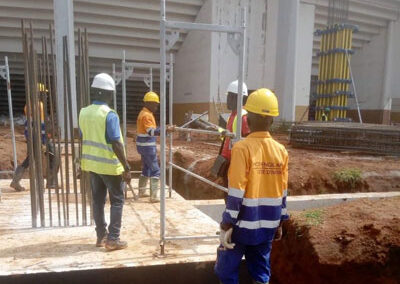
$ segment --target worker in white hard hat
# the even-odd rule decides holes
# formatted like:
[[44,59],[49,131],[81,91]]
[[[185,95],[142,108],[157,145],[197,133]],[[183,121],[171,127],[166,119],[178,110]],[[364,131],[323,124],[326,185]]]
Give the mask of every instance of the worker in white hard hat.
[[239,284],[238,274],[243,255],[246,259],[246,265],[254,283],[268,283],[271,275],[270,256],[273,240],[279,240],[282,235],[282,222],[289,218],[286,207],[286,203],[288,179],[288,154],[284,146],[273,139],[269,132],[274,117],[279,116],[278,102],[274,93],[268,89],[262,88],[251,93],[244,108],[248,111],[248,121],[251,132],[245,139],[238,142],[233,146],[230,166],[228,175],[229,183],[228,195],[220,226],[220,245],[217,252],[217,260],[215,266],[215,271],[222,284]]
[[[238,79],[230,83],[227,88],[227,107],[231,112],[231,113],[227,122],[227,130],[230,132],[236,133],[237,123],[237,106],[238,84]],[[226,137],[223,142],[223,145],[221,145],[220,155],[225,159],[227,164],[224,168],[228,168],[231,157],[232,140],[228,137]],[[242,116],[242,136],[245,137],[250,133],[250,130],[247,121],[247,111],[242,108],[241,118]],[[242,90],[243,104],[244,106],[247,100],[248,92],[247,86],[243,81]],[[227,171],[223,171],[219,173],[223,178],[224,182],[224,186],[227,187],[228,185],[227,175]]]
[[[92,190],[93,206],[93,214],[96,227],[97,239],[96,246],[101,247],[105,246],[106,250],[112,250],[123,249],[127,247],[127,242],[120,240],[120,234],[122,214],[124,199],[125,182],[130,183],[131,178],[129,165],[125,153],[123,137],[121,133],[118,114],[110,107],[115,89],[115,83],[112,77],[105,73],[100,73],[94,77],[91,87],[93,101],[92,104],[82,109],[79,116],[79,125],[82,137],[82,148],[81,169],[90,173],[90,181]],[[107,230],[104,211],[105,202],[108,190],[111,207],[110,210],[110,223]]]

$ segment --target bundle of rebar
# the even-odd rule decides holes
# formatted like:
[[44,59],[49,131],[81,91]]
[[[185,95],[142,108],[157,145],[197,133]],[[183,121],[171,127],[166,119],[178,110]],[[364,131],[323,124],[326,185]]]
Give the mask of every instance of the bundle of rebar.
[[[90,103],[90,93],[89,70],[88,41],[88,36],[86,28],[82,34],[80,28],[78,31],[78,44],[77,71],[77,92],[78,108],[79,110],[89,105]],[[92,208],[91,203],[91,190],[89,177],[89,173],[81,170],[80,175],[80,187],[82,199],[82,217],[83,225],[88,225],[86,206],[87,201],[90,206],[90,224],[92,224],[93,216]],[[79,157],[83,156],[82,155],[82,138],[79,134]]]
[[[73,123],[74,119],[72,108],[73,104],[70,86],[70,74],[67,38],[63,37],[63,89],[64,133],[61,133],[60,125],[57,119],[59,110],[58,97],[56,93],[56,66],[53,48],[53,28],[49,26],[49,38],[41,37],[42,49],[38,55],[35,49],[32,23],[27,30],[22,20],[22,40],[24,59],[27,119],[30,187],[32,220],[32,227],[38,227],[37,215],[40,215],[40,226],[53,226],[53,209],[57,208],[58,226],[70,226],[71,201],[74,200],[75,221],[73,225],[88,225],[88,219],[87,206],[90,206],[90,212],[92,213],[90,185],[86,173],[81,173],[81,189],[78,188],[78,168],[81,152],[81,140],[79,144],[79,152],[76,152],[75,141],[76,135]],[[89,90],[89,70],[87,30],[82,35],[79,30],[78,51],[78,80],[77,89],[79,97],[77,103],[79,109],[89,104],[90,100]],[[42,155],[43,150],[46,156],[47,194],[48,206],[45,206],[45,194]],[[62,146],[64,146],[64,159],[61,158]],[[93,214],[90,214],[89,220],[91,224]],[[79,211],[79,205],[81,201],[81,215]],[[56,204],[52,204],[55,195]],[[48,47],[48,41],[50,45],[50,51]]]
[[290,143],[293,147],[315,149],[332,150],[349,151],[353,151],[370,154],[379,154],[400,156],[400,127],[368,124],[328,122],[328,123],[315,122],[313,123],[300,123],[292,126],[290,130]]
[[314,95],[316,99],[315,120],[343,121],[347,121],[348,99],[355,95],[350,90],[350,84],[352,84],[352,80],[350,72],[350,57],[354,52],[352,49],[352,39],[353,33],[359,29],[354,25],[347,23],[349,5],[348,0],[329,0],[328,25],[325,29],[316,31],[315,36],[321,36],[321,45],[320,50],[317,55],[319,56],[319,71],[317,85],[317,91]]

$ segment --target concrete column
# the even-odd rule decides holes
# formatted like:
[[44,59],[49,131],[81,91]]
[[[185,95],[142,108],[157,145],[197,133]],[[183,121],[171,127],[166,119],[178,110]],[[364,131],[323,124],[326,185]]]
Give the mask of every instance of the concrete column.
[[279,1],[277,0],[267,1],[266,33],[265,54],[264,77],[263,79],[265,87],[275,90],[275,78],[277,59],[276,59],[278,43],[277,44],[278,32],[278,27],[279,5]]
[[392,90],[391,86],[392,82],[392,72],[393,66],[392,68],[393,48],[394,26],[394,22],[390,21],[388,25],[386,39],[386,47],[385,62],[383,82],[383,88],[381,106],[382,110],[382,124],[390,124],[390,115],[392,103]]
[[67,36],[69,55],[70,84],[72,99],[73,126],[77,128],[77,115],[76,96],[75,63],[75,51],[74,28],[73,5],[73,0],[54,0],[54,15],[55,37],[55,43],[57,78],[58,108],[58,121],[61,128],[61,133],[64,133],[64,113],[63,92],[64,94],[63,85],[63,36]]
[[303,121],[308,119],[308,109],[310,97],[310,89],[311,77],[312,61],[313,39],[315,12],[315,6],[310,4],[300,3],[300,7],[298,21],[298,37],[296,51],[296,58],[297,62],[296,67],[296,87],[295,110],[295,116],[296,122],[303,118]]
[[299,0],[279,0],[278,22],[277,47],[275,87],[275,91],[279,101],[280,115],[278,119],[286,121],[295,121],[295,107],[297,75],[296,71],[298,62],[297,53],[298,21],[299,10],[300,4]]

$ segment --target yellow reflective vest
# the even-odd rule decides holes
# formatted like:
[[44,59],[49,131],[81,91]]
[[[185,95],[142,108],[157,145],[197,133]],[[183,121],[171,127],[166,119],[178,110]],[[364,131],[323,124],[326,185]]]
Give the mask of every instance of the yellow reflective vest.
[[[93,104],[82,109],[79,116],[79,124],[82,134],[82,151],[81,166],[82,170],[94,172],[98,174],[113,175],[121,175],[124,171],[123,166],[114,152],[111,144],[106,142],[106,119],[109,112],[113,110],[106,105],[97,105]],[[121,143],[124,145],[122,135],[121,137]]]

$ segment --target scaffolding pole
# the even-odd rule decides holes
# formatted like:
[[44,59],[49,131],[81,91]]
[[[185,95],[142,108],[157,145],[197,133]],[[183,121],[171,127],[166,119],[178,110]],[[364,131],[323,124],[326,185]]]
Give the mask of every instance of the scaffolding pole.
[[[125,141],[126,139],[126,84],[126,80],[130,78],[138,78],[142,79],[146,83],[147,78],[149,83],[148,82],[149,91],[153,91],[153,69],[160,69],[160,64],[154,63],[129,62],[126,61],[125,50],[123,51],[122,66],[121,76],[122,86],[122,96],[123,104],[122,102],[123,107],[122,112],[124,124],[123,125],[123,133]],[[134,68],[146,69],[150,70],[148,74],[144,73],[134,73]],[[168,80],[172,81],[172,75],[171,73]],[[127,72],[127,68],[130,68],[131,70],[128,74]],[[167,65],[166,69],[170,69],[170,65]],[[120,81],[116,80],[116,85],[118,85]]]
[[[174,237],[166,236],[166,200],[165,196],[166,180],[166,88],[167,75],[166,72],[166,56],[167,49],[172,48],[170,41],[167,48],[166,38],[167,39],[166,31],[180,30],[191,31],[199,31],[222,32],[233,34],[238,34],[239,38],[237,43],[239,47],[238,81],[239,85],[237,104],[237,114],[240,115],[242,110],[242,95],[244,76],[246,37],[246,9],[241,9],[241,23],[239,27],[235,27],[222,25],[168,21],[166,19],[166,5],[165,0],[160,0],[160,101],[160,166],[161,170],[160,181],[160,245],[161,255],[165,254],[165,240],[201,239],[218,237],[216,236],[176,236]],[[172,173],[171,167],[181,170],[205,182],[210,183],[224,191],[228,190],[202,177],[171,163],[172,152],[172,142],[173,136],[171,133],[170,140],[170,156],[169,169]],[[242,120],[238,119],[236,136],[235,141],[240,140],[241,136],[241,132]],[[169,110],[171,119],[173,94],[170,91],[170,101]],[[192,129],[188,130],[184,128],[174,128],[180,131],[193,131]]]
[[[13,113],[12,100],[11,91],[10,76],[8,58],[6,55],[4,58],[5,62],[5,66],[0,66],[0,76],[4,78],[6,80],[8,101],[9,115],[12,142],[13,152],[14,171],[15,171],[17,167],[17,163],[16,142],[15,138],[14,121]],[[0,172],[1,173],[6,173],[6,171],[2,172]]]

